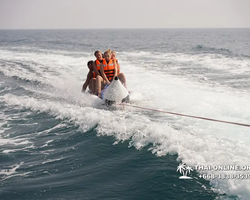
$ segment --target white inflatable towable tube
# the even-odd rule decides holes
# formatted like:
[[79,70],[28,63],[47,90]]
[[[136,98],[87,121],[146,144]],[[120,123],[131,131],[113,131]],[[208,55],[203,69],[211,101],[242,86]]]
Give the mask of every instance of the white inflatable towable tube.
[[129,102],[129,95],[128,91],[122,84],[119,80],[117,76],[114,79],[107,88],[104,93],[103,100],[104,100],[106,105],[108,106],[112,106],[111,105],[125,102]]

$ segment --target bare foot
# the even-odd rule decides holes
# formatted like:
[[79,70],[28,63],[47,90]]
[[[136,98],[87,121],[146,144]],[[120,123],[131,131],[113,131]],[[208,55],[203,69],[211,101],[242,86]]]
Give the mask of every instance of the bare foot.
[[97,96],[100,98],[101,98],[101,91],[100,93],[99,91]]

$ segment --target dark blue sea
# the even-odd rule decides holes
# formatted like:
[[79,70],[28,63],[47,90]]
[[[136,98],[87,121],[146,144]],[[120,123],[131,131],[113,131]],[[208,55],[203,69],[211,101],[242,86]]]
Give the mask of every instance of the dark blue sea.
[[[79,200],[171,200],[175,199],[200,200],[250,199],[250,127],[191,118],[143,109],[147,108],[250,125],[250,29],[140,29],[96,30],[0,30],[0,200],[11,200],[35,199],[66,200],[70,199]],[[127,107],[108,109],[97,103],[96,98],[87,93],[80,93],[88,71],[87,62],[94,59],[94,51],[99,50],[104,51],[109,48],[116,51],[121,68],[127,79],[127,87],[135,96],[131,104],[142,108]]]

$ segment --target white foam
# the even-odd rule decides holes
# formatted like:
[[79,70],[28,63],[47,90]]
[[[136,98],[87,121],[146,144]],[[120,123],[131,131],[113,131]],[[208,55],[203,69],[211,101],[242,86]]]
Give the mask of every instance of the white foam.
[[7,169],[4,169],[0,170],[0,175],[7,175],[8,176],[13,174],[17,172],[15,171],[24,163],[22,162],[19,164],[17,164],[9,166]]
[[[133,130],[125,130],[133,135],[126,136],[114,127],[110,129],[119,134],[116,138],[123,140],[132,137],[131,145],[133,145],[138,149],[150,143],[156,144],[151,149],[153,153],[159,156],[163,156],[167,154],[179,153],[178,159],[183,161],[192,166],[197,165],[236,165],[247,165],[250,158],[250,149],[249,128],[231,125],[173,116],[166,115],[166,118],[160,122],[145,121],[144,124],[150,124],[150,126],[145,126],[145,128],[137,127]],[[132,64],[126,63],[123,70],[127,77],[134,90],[138,91],[149,98],[148,104],[143,103],[143,106],[179,113],[243,123],[250,124],[250,94],[247,92],[242,92],[221,86],[215,88],[208,85],[197,82],[193,82],[184,77],[179,77],[162,73],[156,70],[145,69]],[[231,195],[240,195],[244,199],[249,199],[250,195],[249,180],[217,180],[211,181],[211,184],[220,191]],[[125,127],[132,125],[124,124]],[[101,131],[104,133],[109,130]],[[218,174],[219,172],[213,172]]]
[[25,175],[32,173],[30,172],[23,173],[19,173],[16,171],[22,164],[23,166],[24,162],[20,162],[22,163],[12,165],[7,167],[6,168],[1,170],[0,173],[0,175],[3,175],[3,177],[1,177],[1,181],[3,181],[10,178],[18,176],[27,176]]
[[[230,57],[225,55],[213,54],[199,54],[193,55],[182,53],[162,53],[154,52],[154,53],[139,51],[141,52],[133,52],[129,53],[125,52],[121,52],[121,56],[125,56],[121,62],[129,60],[131,63],[140,64],[144,65],[144,67],[150,67],[154,70],[159,70],[159,72],[165,71],[173,72],[177,72],[181,68],[195,68],[198,72],[199,68],[205,69],[220,70],[224,73],[229,73],[233,74],[238,75],[250,74],[250,61],[248,58]],[[145,60],[145,62],[142,61]]]
[[[48,84],[53,86],[57,86],[59,84],[63,84],[63,80],[65,74],[70,75],[77,76],[77,78],[83,79],[84,76],[81,75],[82,72],[87,72],[88,68],[86,62],[92,58],[90,57],[79,57],[65,56],[56,54],[28,53],[13,52],[5,50],[0,50],[1,59],[5,59],[5,63],[4,67],[1,67],[1,70],[5,76],[11,77],[15,76],[21,79],[33,81],[37,81],[41,83]],[[27,64],[28,68],[23,67],[18,64],[20,63]]]
[[9,144],[18,145],[22,145],[30,143],[26,140],[24,139],[17,139],[13,138],[11,139],[7,139],[1,138],[0,141],[0,145]]
[[41,163],[44,164],[49,163],[61,160],[64,158],[60,157],[62,158],[54,159],[49,159]]

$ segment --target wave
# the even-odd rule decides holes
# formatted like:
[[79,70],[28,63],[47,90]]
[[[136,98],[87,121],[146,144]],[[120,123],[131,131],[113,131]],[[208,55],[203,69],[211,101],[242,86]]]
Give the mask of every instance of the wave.
[[197,45],[196,44],[195,49],[204,51],[208,52],[223,53],[228,53],[232,54],[233,52],[226,48],[218,48],[212,47],[201,45]]
[[249,60],[250,56],[250,55],[242,54],[240,54],[231,50],[227,48],[224,48],[212,47],[204,45],[199,44],[197,45],[193,48],[195,52],[206,53],[221,54],[227,56],[234,57],[238,58],[236,57],[248,58]]

